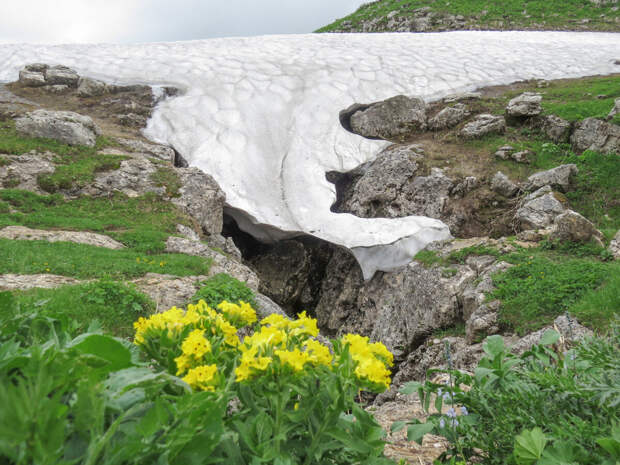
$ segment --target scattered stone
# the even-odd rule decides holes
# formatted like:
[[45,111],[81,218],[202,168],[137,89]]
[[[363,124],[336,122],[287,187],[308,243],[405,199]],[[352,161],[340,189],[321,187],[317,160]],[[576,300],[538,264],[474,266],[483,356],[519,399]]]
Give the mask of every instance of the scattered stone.
[[108,92],[107,84],[102,81],[86,77],[80,77],[78,81],[77,88],[77,92],[78,96],[83,97],[90,97],[101,96]]
[[603,234],[587,219],[578,213],[571,210],[569,210],[556,217],[549,238],[553,240],[580,242],[588,242],[593,241],[598,245],[602,247],[604,246],[603,242],[604,238]]
[[614,106],[610,111],[610,112],[607,116],[607,120],[609,120],[613,119],[616,115],[620,114],[620,98],[616,98],[614,102]]
[[542,95],[538,93],[526,92],[509,101],[509,102],[506,108],[506,113],[508,117],[515,118],[526,118],[539,115],[542,111],[541,100],[542,102]]
[[506,145],[501,147],[495,152],[494,156],[499,159],[504,160],[508,160],[515,149],[511,146],[510,145]]
[[579,173],[576,164],[566,164],[541,172],[535,173],[528,178],[524,188],[529,191],[533,191],[544,186],[549,186],[562,192],[567,192],[570,188],[572,184],[574,176]]
[[44,71],[46,84],[51,85],[66,85],[73,88],[77,87],[79,78],[79,75],[73,70],[65,66],[57,65],[58,66],[49,67]]
[[74,112],[62,111],[34,110],[15,120],[15,126],[17,131],[28,136],[33,137],[51,138],[70,145],[83,145],[93,147],[100,132],[99,128],[95,125],[91,118]]
[[470,192],[474,190],[478,187],[478,179],[473,176],[468,176],[463,179],[463,181],[454,186],[450,192],[450,196],[451,195],[457,198],[462,198]]
[[8,226],[0,230],[0,238],[16,240],[43,240],[49,242],[70,242],[83,244],[117,250],[124,248],[123,244],[105,235],[80,231],[67,231],[55,230],[51,231],[32,229],[22,226]]
[[0,167],[0,184],[7,187],[11,183],[13,188],[24,190],[41,194],[48,194],[41,189],[38,183],[38,177],[42,175],[54,173],[55,167],[53,160],[56,155],[50,152],[42,153],[32,151],[19,155],[2,155],[2,158],[8,161],[8,163]]
[[543,129],[548,137],[556,143],[564,143],[569,141],[572,126],[570,122],[559,117],[554,115],[549,115],[544,118],[543,123]]
[[467,118],[470,114],[465,105],[460,103],[458,103],[452,107],[447,107],[441,110],[439,113],[429,120],[429,128],[433,130],[441,130],[453,127],[457,125],[462,121]]
[[424,131],[427,127],[426,105],[423,100],[399,95],[383,101],[371,104],[365,109],[361,109],[351,114],[350,119],[350,125],[351,131],[364,137],[374,139],[393,139],[415,131]]
[[141,115],[133,113],[126,114],[122,114],[117,116],[118,123],[123,126],[131,127],[136,128],[141,128],[146,127],[147,118]]
[[459,102],[463,100],[476,100],[482,98],[482,94],[479,92],[463,92],[465,93],[452,94],[447,96],[443,98],[443,103],[450,103]]
[[503,173],[498,171],[493,177],[491,183],[491,189],[495,192],[503,196],[508,198],[512,197],[519,191],[519,187],[514,183]]
[[518,163],[527,164],[531,163],[530,162],[530,157],[534,155],[534,153],[528,150],[524,150],[526,151],[521,151],[511,154],[510,157],[513,160]]
[[556,197],[549,186],[544,186],[524,199],[522,206],[516,211],[515,219],[523,230],[528,229],[542,229],[552,225],[555,218],[567,210],[563,203]]
[[50,85],[48,86],[44,86],[43,88],[46,92],[57,95],[61,95],[66,93],[70,91],[70,87],[66,85]]
[[608,250],[613,256],[615,260],[619,260],[620,258],[620,230],[619,230],[614,237],[610,242],[608,249]]
[[255,273],[246,266],[219,253],[211,249],[204,243],[197,241],[193,241],[183,238],[171,236],[166,240],[166,252],[171,253],[179,253],[213,259],[208,275],[209,277],[219,273],[226,273],[235,278],[246,283],[252,290],[257,290],[259,285],[259,280]]
[[605,153],[611,153],[620,154],[620,125],[613,124],[594,118],[588,118],[576,124],[575,129],[571,137],[571,142],[575,150],[579,151],[590,150]]
[[159,159],[171,162],[174,165],[175,153],[171,147],[163,145],[144,142],[136,139],[116,138],[116,141],[124,147],[134,152],[147,154]]
[[460,135],[466,138],[476,138],[493,133],[502,133],[505,131],[506,123],[503,116],[497,116],[489,114],[479,114],[474,119],[474,120],[466,124],[462,129]]
[[0,274],[0,290],[4,291],[21,290],[26,290],[36,288],[45,288],[47,289],[59,287],[65,285],[75,285],[83,282],[76,279],[64,276],[49,274],[31,274],[27,275],[5,274],[4,275]]

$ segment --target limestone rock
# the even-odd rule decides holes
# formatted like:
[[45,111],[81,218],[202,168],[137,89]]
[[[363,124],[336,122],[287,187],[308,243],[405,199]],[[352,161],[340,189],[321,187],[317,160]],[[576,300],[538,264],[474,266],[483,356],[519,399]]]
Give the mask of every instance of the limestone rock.
[[116,138],[116,141],[126,148],[133,152],[146,154],[156,158],[174,163],[175,157],[175,152],[171,147],[163,145],[144,142],[136,139]]
[[436,115],[429,120],[429,128],[433,130],[440,130],[454,127],[470,115],[470,113],[465,105],[461,103],[458,103],[453,106],[444,108]]
[[178,237],[170,236],[166,242],[166,252],[173,253],[179,253],[213,259],[213,262],[208,274],[209,277],[219,273],[225,273],[237,279],[246,283],[252,289],[257,291],[259,282],[258,278],[254,272],[246,266],[219,253],[211,249],[206,245],[201,242]]
[[200,237],[198,233],[197,233],[191,228],[187,226],[181,224],[177,224],[176,227],[177,232],[183,236],[187,239],[194,241],[200,241]]
[[47,92],[51,94],[60,95],[62,95],[70,91],[70,87],[66,85],[48,85],[43,87],[43,89]]
[[563,143],[568,142],[570,136],[571,130],[571,124],[570,122],[559,117],[554,115],[549,115],[544,118],[543,123],[543,129],[548,137],[556,143]]
[[587,118],[576,124],[575,129],[571,137],[571,142],[576,151],[591,150],[606,153],[611,153],[620,154],[620,126],[616,124],[612,124],[595,118]]
[[553,227],[549,236],[550,240],[556,240],[578,242],[586,242],[593,241],[602,247],[604,238],[603,234],[588,220],[579,213],[569,210],[557,216],[554,221]]
[[36,72],[43,73],[49,68],[49,65],[41,63],[31,63],[33,64],[29,64],[24,67],[24,70],[32,72]]
[[184,307],[199,288],[199,282],[207,279],[207,276],[192,276],[180,277],[171,275],[151,273],[147,273],[145,276],[131,281],[136,285],[139,290],[147,295],[155,302],[157,311],[161,312],[165,311],[174,306],[180,307]]
[[107,84],[102,81],[86,77],[80,77],[77,86],[77,90],[78,96],[83,97],[88,97],[101,96],[108,92]]
[[620,114],[620,98],[616,98],[614,102],[614,107],[612,108],[607,116],[608,121],[609,120],[613,119],[616,115]]
[[520,225],[521,229],[542,229],[552,225],[555,218],[566,211],[566,207],[556,197],[548,185],[542,188],[526,197],[520,208],[516,211],[515,219]]
[[620,259],[620,230],[619,230],[614,237],[610,242],[608,249],[608,250],[613,256],[616,260]]
[[149,160],[140,157],[136,157],[121,161],[119,169],[97,173],[94,182],[86,186],[74,194],[79,195],[106,196],[113,192],[121,192],[130,197],[135,197],[149,193],[153,193],[157,195],[165,195],[165,188],[157,186],[150,177],[156,172],[157,167]]
[[350,125],[353,132],[368,138],[381,139],[393,139],[417,130],[425,130],[427,126],[426,118],[426,105],[423,100],[399,95],[383,101],[372,104],[366,109],[357,111],[350,116]]
[[534,154],[534,153],[528,150],[524,150],[526,151],[521,151],[513,153],[509,157],[514,161],[518,163],[528,164],[530,163],[530,159]]
[[549,186],[563,192],[567,192],[570,188],[572,184],[574,175],[578,174],[578,167],[574,164],[566,164],[541,172],[536,173],[530,176],[525,184],[524,188],[529,191],[533,191],[539,189],[544,186]]
[[0,274],[0,291],[25,290],[36,288],[45,288],[47,289],[59,287],[65,285],[75,285],[83,282],[76,279],[64,276],[49,274],[33,274],[27,275],[5,274]]
[[50,152],[42,153],[33,151],[19,155],[2,155],[3,158],[9,162],[5,165],[0,167],[0,186],[13,188],[30,191],[40,194],[47,194],[40,187],[38,183],[38,177],[42,175],[54,173],[55,167],[53,160],[55,155]]
[[70,145],[83,145],[91,147],[95,145],[97,135],[101,133],[90,117],[67,111],[34,110],[15,120],[15,128],[21,133],[31,137],[51,138]]
[[94,233],[79,231],[67,231],[55,230],[51,231],[32,229],[22,226],[8,226],[0,230],[0,238],[16,240],[42,240],[50,242],[70,242],[91,245],[116,250],[124,248],[123,244],[105,235]]
[[491,183],[491,189],[495,192],[505,197],[509,198],[514,196],[518,192],[519,188],[516,184],[511,181],[506,175],[498,171],[493,177]]
[[78,86],[79,75],[75,71],[70,68],[61,65],[57,65],[45,69],[45,78],[46,84],[51,85],[66,85],[74,88]]
[[135,128],[142,128],[146,126],[147,119],[145,116],[133,113],[128,113],[126,114],[118,115],[117,118],[119,125]]
[[171,199],[173,203],[181,208],[188,214],[197,221],[207,235],[218,235],[221,233],[223,224],[223,211],[225,200],[225,195],[216,182],[211,176],[196,168],[176,168],[175,170],[181,181],[182,186],[179,190],[180,196]]
[[489,114],[479,114],[474,119],[474,120],[466,124],[462,129],[460,135],[466,138],[476,138],[493,133],[502,133],[505,131],[506,123],[503,116],[497,116]]
[[467,342],[471,344],[472,343],[480,340],[489,335],[495,334],[499,332],[498,319],[498,311],[500,307],[500,301],[496,300],[482,305],[475,310],[466,323],[466,334]]
[[462,181],[458,183],[451,189],[450,194],[455,197],[459,198],[463,197],[478,187],[478,179],[474,176],[466,176]]
[[258,316],[259,320],[268,316],[275,313],[286,317],[286,314],[279,305],[274,302],[268,297],[260,293],[256,293],[255,298],[257,305],[256,311]]
[[507,160],[511,157],[510,156],[514,151],[514,147],[513,147],[509,145],[508,145],[500,147],[495,153],[494,156],[499,159],[503,160]]
[[509,102],[506,108],[506,112],[507,116],[515,118],[531,117],[538,115],[542,112],[542,108],[541,103],[542,99],[542,95],[538,93],[526,92],[509,101]]
[[46,85],[44,73],[26,70],[21,70],[19,73],[19,82],[23,85],[29,87],[40,87]]
[[567,343],[574,344],[587,337],[591,337],[593,334],[591,330],[579,324],[576,320],[565,315],[559,315],[554,321],[553,325],[541,329],[535,332],[529,334],[509,345],[512,352],[519,355],[530,349],[535,345],[539,343],[543,335],[548,331],[552,329],[557,330]]

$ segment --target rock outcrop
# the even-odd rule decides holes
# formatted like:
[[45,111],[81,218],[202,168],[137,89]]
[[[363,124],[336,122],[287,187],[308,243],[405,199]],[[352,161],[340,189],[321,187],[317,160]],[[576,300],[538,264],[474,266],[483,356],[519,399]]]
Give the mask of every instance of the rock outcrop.
[[96,126],[91,118],[74,112],[60,111],[36,110],[15,120],[15,127],[21,133],[30,137],[51,138],[70,145],[81,145],[93,147],[95,145],[97,136],[100,134],[100,129]]
[[460,134],[462,137],[469,138],[478,138],[488,134],[499,133],[504,133],[506,126],[505,117],[488,114],[478,114],[472,121],[468,123],[461,129]]
[[495,192],[507,198],[512,197],[519,191],[519,187],[513,182],[503,173],[498,171],[493,177],[491,181],[491,189]]
[[528,178],[524,186],[525,190],[532,191],[539,189],[545,186],[549,186],[562,192],[568,192],[570,189],[574,179],[574,177],[578,172],[578,167],[574,164],[566,164],[541,172],[535,173]]
[[530,92],[526,92],[510,100],[506,108],[506,115],[510,118],[520,120],[518,119],[530,118],[538,115],[542,112],[542,108],[541,104],[542,100],[542,94]]
[[515,215],[515,219],[519,224],[521,229],[543,229],[552,225],[556,217],[565,212],[567,208],[562,201],[560,201],[556,195],[548,185],[525,197]]
[[29,228],[22,226],[8,226],[0,230],[0,238],[16,240],[41,240],[49,242],[70,242],[106,248],[116,250],[124,248],[123,244],[105,235],[95,233],[80,231],[65,231],[59,230],[49,231]]
[[587,118],[576,125],[571,138],[571,142],[576,151],[590,150],[605,153],[611,153],[620,154],[620,125],[610,123],[594,118]]

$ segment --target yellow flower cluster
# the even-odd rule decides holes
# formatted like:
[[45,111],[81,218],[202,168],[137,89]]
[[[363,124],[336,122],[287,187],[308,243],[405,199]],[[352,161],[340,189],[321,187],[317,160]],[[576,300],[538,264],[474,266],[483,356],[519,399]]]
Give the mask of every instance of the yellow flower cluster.
[[369,338],[353,334],[348,334],[342,337],[342,342],[349,347],[349,351],[353,360],[356,362],[355,374],[360,379],[366,379],[372,383],[388,389],[391,382],[390,371],[387,367],[393,365],[393,354],[381,343],[369,343]]
[[251,306],[251,305],[243,301],[239,301],[239,305],[225,301],[222,301],[217,307],[226,317],[231,322],[239,324],[241,326],[251,324],[257,321],[256,311]]
[[300,372],[306,364],[331,366],[332,356],[328,348],[319,342],[309,338],[318,336],[318,331],[316,319],[309,318],[305,312],[301,312],[296,320],[291,320],[281,315],[273,314],[261,320],[261,328],[252,335],[245,338],[243,344],[239,348],[242,354],[241,361],[235,371],[237,383],[251,379],[273,366],[274,358],[280,361],[281,365],[290,368],[294,372]]
[[217,367],[214,363],[210,365],[203,365],[190,369],[186,376],[182,379],[194,389],[199,390],[214,391],[217,386],[218,382],[216,375],[217,373]]

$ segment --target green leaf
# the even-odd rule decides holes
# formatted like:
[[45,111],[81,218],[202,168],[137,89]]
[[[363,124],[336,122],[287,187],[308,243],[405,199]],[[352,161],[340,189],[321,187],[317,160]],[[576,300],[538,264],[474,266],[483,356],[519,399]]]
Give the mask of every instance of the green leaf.
[[553,330],[549,330],[545,332],[541,338],[540,343],[542,345],[549,345],[553,344],[559,340],[560,336],[560,335],[557,331]]
[[407,437],[409,441],[414,441],[419,444],[421,444],[421,441],[424,435],[430,433],[434,429],[434,425],[431,423],[425,423],[421,424],[410,425],[407,430]]
[[579,465],[576,457],[577,453],[574,443],[566,441],[555,441],[552,447],[545,448],[542,458],[538,461],[536,465]]
[[407,422],[405,421],[396,421],[392,423],[390,430],[392,433],[397,432],[401,430],[406,426]]
[[483,349],[486,354],[493,358],[503,353],[505,348],[503,338],[498,335],[494,335],[486,338],[483,344]]
[[422,385],[421,383],[413,381],[412,381],[405,383],[399,390],[400,393],[407,395],[413,394],[417,392]]
[[596,441],[600,446],[613,457],[611,458],[620,459],[620,443],[617,439],[610,437],[605,438],[601,438]]
[[540,428],[536,427],[531,430],[525,430],[519,435],[515,437],[514,454],[516,460],[519,465],[531,465],[541,458],[544,449],[547,442],[547,440],[543,432]]
[[83,354],[93,355],[105,360],[110,364],[106,368],[110,371],[115,371],[130,367],[132,366],[131,357],[131,351],[121,342],[113,337],[96,334],[87,334],[76,337],[68,346]]

